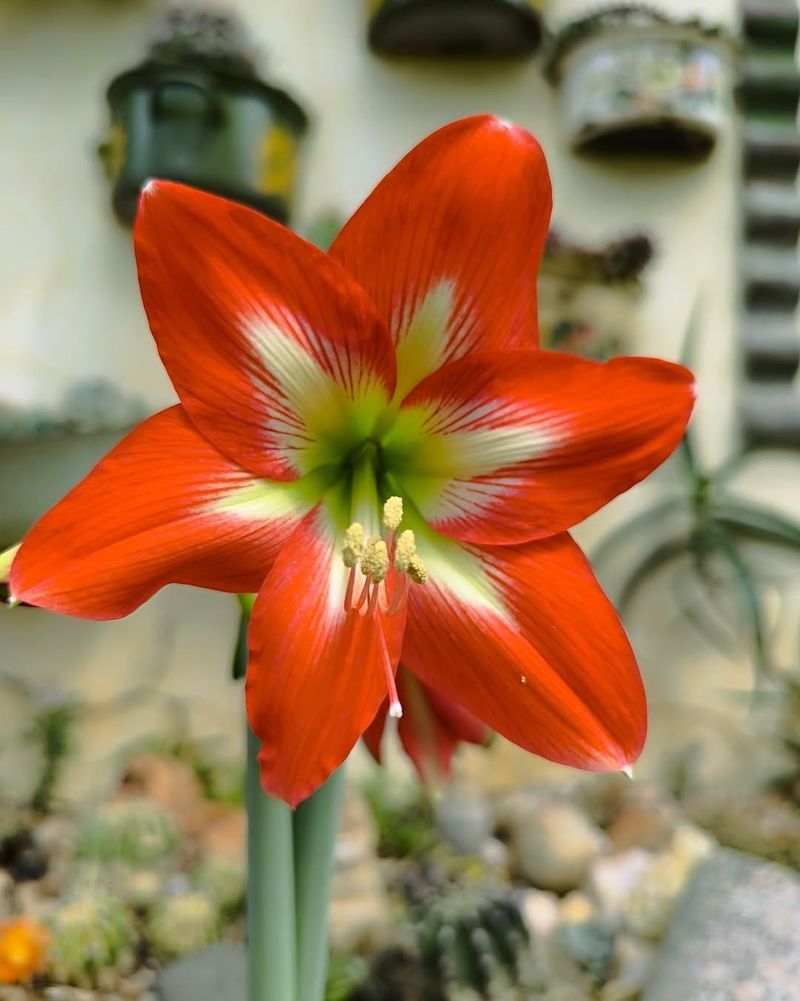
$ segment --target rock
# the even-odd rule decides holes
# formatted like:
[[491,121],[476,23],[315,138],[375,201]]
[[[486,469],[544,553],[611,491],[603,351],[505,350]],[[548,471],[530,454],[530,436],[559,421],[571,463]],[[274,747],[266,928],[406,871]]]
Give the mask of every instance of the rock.
[[587,891],[597,902],[602,913],[610,919],[618,916],[625,901],[644,872],[651,863],[653,856],[650,852],[635,848],[615,855],[597,857],[591,864],[585,884]]
[[695,821],[711,831],[722,844],[774,861],[793,866],[800,866],[800,815],[795,807],[777,795],[763,793],[753,797],[697,797],[686,804],[687,812]]
[[488,870],[498,873],[503,873],[508,869],[509,853],[506,845],[498,839],[493,837],[489,837],[480,845],[478,856]]
[[558,909],[558,919],[560,924],[573,924],[585,922],[595,917],[596,909],[593,903],[587,895],[577,891],[570,893],[561,900]]
[[800,939],[797,933],[797,918],[800,913],[800,877],[788,869],[753,858],[734,850],[721,849],[698,865],[674,916],[643,1001],[774,1001],[797,1001],[800,978]]
[[463,782],[451,782],[435,804],[435,815],[438,828],[443,838],[458,852],[465,855],[478,855],[483,845],[491,834],[493,822],[492,812],[487,800],[475,787]]
[[12,917],[14,910],[14,881],[11,875],[3,869],[0,869],[0,922],[4,921]]
[[206,818],[201,830],[196,835],[202,852],[206,854],[243,859],[246,845],[246,814],[244,808],[215,803],[207,803],[200,815]]
[[509,847],[510,863],[513,872],[540,888],[562,893],[574,889],[580,885],[593,858],[608,850],[608,840],[581,808],[569,801],[532,792],[525,791],[508,796],[497,809],[498,828]]
[[122,790],[125,794],[150,799],[173,817],[184,835],[193,836],[202,830],[207,817],[205,810],[206,804],[199,779],[189,764],[172,756],[144,753],[133,757],[128,761],[122,783]]
[[648,939],[659,939],[664,933],[678,897],[683,889],[688,876],[687,866],[680,860],[668,854],[664,854],[654,858],[642,874],[623,904],[623,915],[625,926],[635,934]]
[[632,1001],[639,997],[649,977],[656,951],[655,946],[636,937],[622,933],[615,939],[613,962],[613,977],[605,984],[601,993],[601,1001]]
[[27,1001],[28,994],[24,987],[16,986],[6,986],[4,987],[0,987],[0,1001]]
[[357,947],[380,944],[392,924],[392,917],[379,863],[376,854],[377,836],[371,816],[361,795],[348,783],[345,787],[345,792],[339,831],[336,844],[329,927],[330,944],[334,950],[351,951]]
[[637,847],[657,850],[663,848],[669,840],[674,826],[674,811],[662,803],[650,806],[642,805],[632,805],[624,807],[607,831],[608,836],[615,849],[619,851]]
[[548,937],[554,930],[558,921],[559,901],[556,894],[545,891],[530,889],[524,892],[521,904],[521,911],[533,938],[540,939]]
[[649,939],[660,939],[665,932],[675,905],[695,865],[713,850],[714,842],[710,837],[687,823],[676,829],[668,850],[655,856],[641,874],[623,903],[622,912],[626,927],[639,936]]
[[614,952],[614,936],[612,930],[602,920],[590,919],[589,920],[570,922],[559,925],[556,934],[556,942],[561,951],[573,961],[579,969],[588,974],[595,983],[602,983],[607,979],[610,971]]
[[244,947],[230,943],[218,943],[168,965],[158,975],[158,991],[163,1001],[221,1001],[244,1001],[246,988],[246,963]]

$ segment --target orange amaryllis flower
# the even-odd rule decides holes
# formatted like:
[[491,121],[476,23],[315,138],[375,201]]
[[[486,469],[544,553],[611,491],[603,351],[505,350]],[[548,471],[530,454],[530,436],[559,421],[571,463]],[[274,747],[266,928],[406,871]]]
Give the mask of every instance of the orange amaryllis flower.
[[46,950],[49,940],[49,936],[45,928],[29,917],[19,917],[0,924],[0,983],[10,984],[25,983],[43,969]]
[[549,177],[541,149],[527,131],[485,115],[449,124],[419,145],[382,181],[324,254],[276,223],[229,201],[168,182],[151,182],[143,194],[134,233],[140,288],[157,347],[181,402],[142,423],[32,529],[13,562],[9,589],[16,600],[98,620],[125,615],[169,581],[259,595],[252,615],[246,697],[250,725],[260,739],[263,787],[293,805],[308,795],[344,760],[389,693],[391,713],[401,714],[393,678],[399,658],[419,679],[531,752],[585,769],[621,770],[639,755],[647,726],[644,695],[635,659],[616,614],[566,530],[649,473],[671,453],[683,434],[695,396],[689,371],[656,359],[620,358],[604,364],[536,350],[536,275],[551,208]]
[[[398,735],[402,746],[423,782],[437,782],[450,776],[452,756],[460,743],[486,744],[492,732],[479,720],[456,703],[423,683],[400,663],[396,676],[397,693],[403,711],[398,723]],[[391,705],[387,697],[363,737],[367,748],[378,763],[382,761],[381,744]]]

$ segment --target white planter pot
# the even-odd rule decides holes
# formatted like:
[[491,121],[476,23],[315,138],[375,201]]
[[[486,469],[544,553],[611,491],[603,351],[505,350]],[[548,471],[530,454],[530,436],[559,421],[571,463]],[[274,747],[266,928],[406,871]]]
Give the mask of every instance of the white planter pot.
[[703,34],[696,27],[654,23],[606,26],[576,43],[560,58],[556,72],[560,81],[560,119],[567,139],[572,149],[691,157],[709,154],[732,111],[734,64],[732,47],[725,39]]

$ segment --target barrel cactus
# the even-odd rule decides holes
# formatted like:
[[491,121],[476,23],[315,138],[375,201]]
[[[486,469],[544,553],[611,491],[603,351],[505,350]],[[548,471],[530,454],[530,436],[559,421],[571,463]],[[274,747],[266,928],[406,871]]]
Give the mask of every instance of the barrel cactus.
[[79,833],[76,853],[79,858],[99,861],[149,866],[168,862],[175,854],[179,841],[177,829],[171,817],[154,803],[144,798],[129,798],[103,805],[87,818]]
[[508,892],[501,887],[487,884],[452,886],[443,892],[434,894],[414,908],[418,941],[423,963],[449,994],[488,999],[512,996],[509,991],[519,980],[524,968],[523,958],[527,952],[528,933],[519,909]]
[[193,887],[213,899],[224,914],[229,915],[237,912],[244,902],[246,878],[245,867],[242,859],[234,856],[217,854],[205,858],[191,871],[190,878]]
[[219,905],[207,893],[191,892],[163,899],[151,912],[147,928],[148,938],[153,951],[164,959],[176,957],[198,950],[216,939],[220,924]]
[[124,904],[112,897],[90,894],[73,899],[58,908],[50,917],[48,922],[51,936],[47,960],[48,973],[54,981],[88,988],[105,979],[109,973],[124,972],[131,966],[136,944],[136,932],[132,916]]

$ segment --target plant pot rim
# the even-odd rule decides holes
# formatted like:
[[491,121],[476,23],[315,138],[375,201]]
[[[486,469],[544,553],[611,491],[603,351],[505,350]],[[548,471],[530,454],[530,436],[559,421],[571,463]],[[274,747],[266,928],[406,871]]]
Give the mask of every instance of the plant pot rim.
[[[384,32],[391,29],[395,21],[411,15],[429,13],[436,8],[443,10],[456,6],[473,8],[478,10],[487,6],[486,0],[380,0],[371,15],[368,33],[369,44],[375,51],[384,52],[382,37]],[[542,42],[544,34],[541,6],[536,6],[524,0],[506,0],[501,4],[497,4],[496,11],[514,23],[514,30],[527,37],[527,43],[509,53],[494,53],[495,57],[529,55],[538,49]],[[440,53],[432,47],[430,53],[417,53],[438,58],[456,59],[486,58],[487,53],[475,54],[454,52]]]
[[216,68],[205,63],[188,59],[174,62],[147,59],[136,66],[116,76],[106,89],[106,97],[110,107],[129,90],[140,84],[148,84],[157,79],[175,73],[176,77],[183,74],[191,74],[210,83],[258,93],[276,104],[299,132],[305,131],[309,124],[309,117],[301,105],[285,91],[264,81],[260,77],[241,74]]
[[624,28],[646,40],[660,34],[669,39],[690,39],[699,44],[705,43],[710,47],[727,50],[735,55],[741,46],[737,35],[722,23],[706,21],[699,17],[675,18],[656,7],[634,4],[617,4],[598,9],[566,23],[558,31],[549,33],[544,66],[545,75],[553,83],[559,82],[565,61],[577,50],[589,43]]

